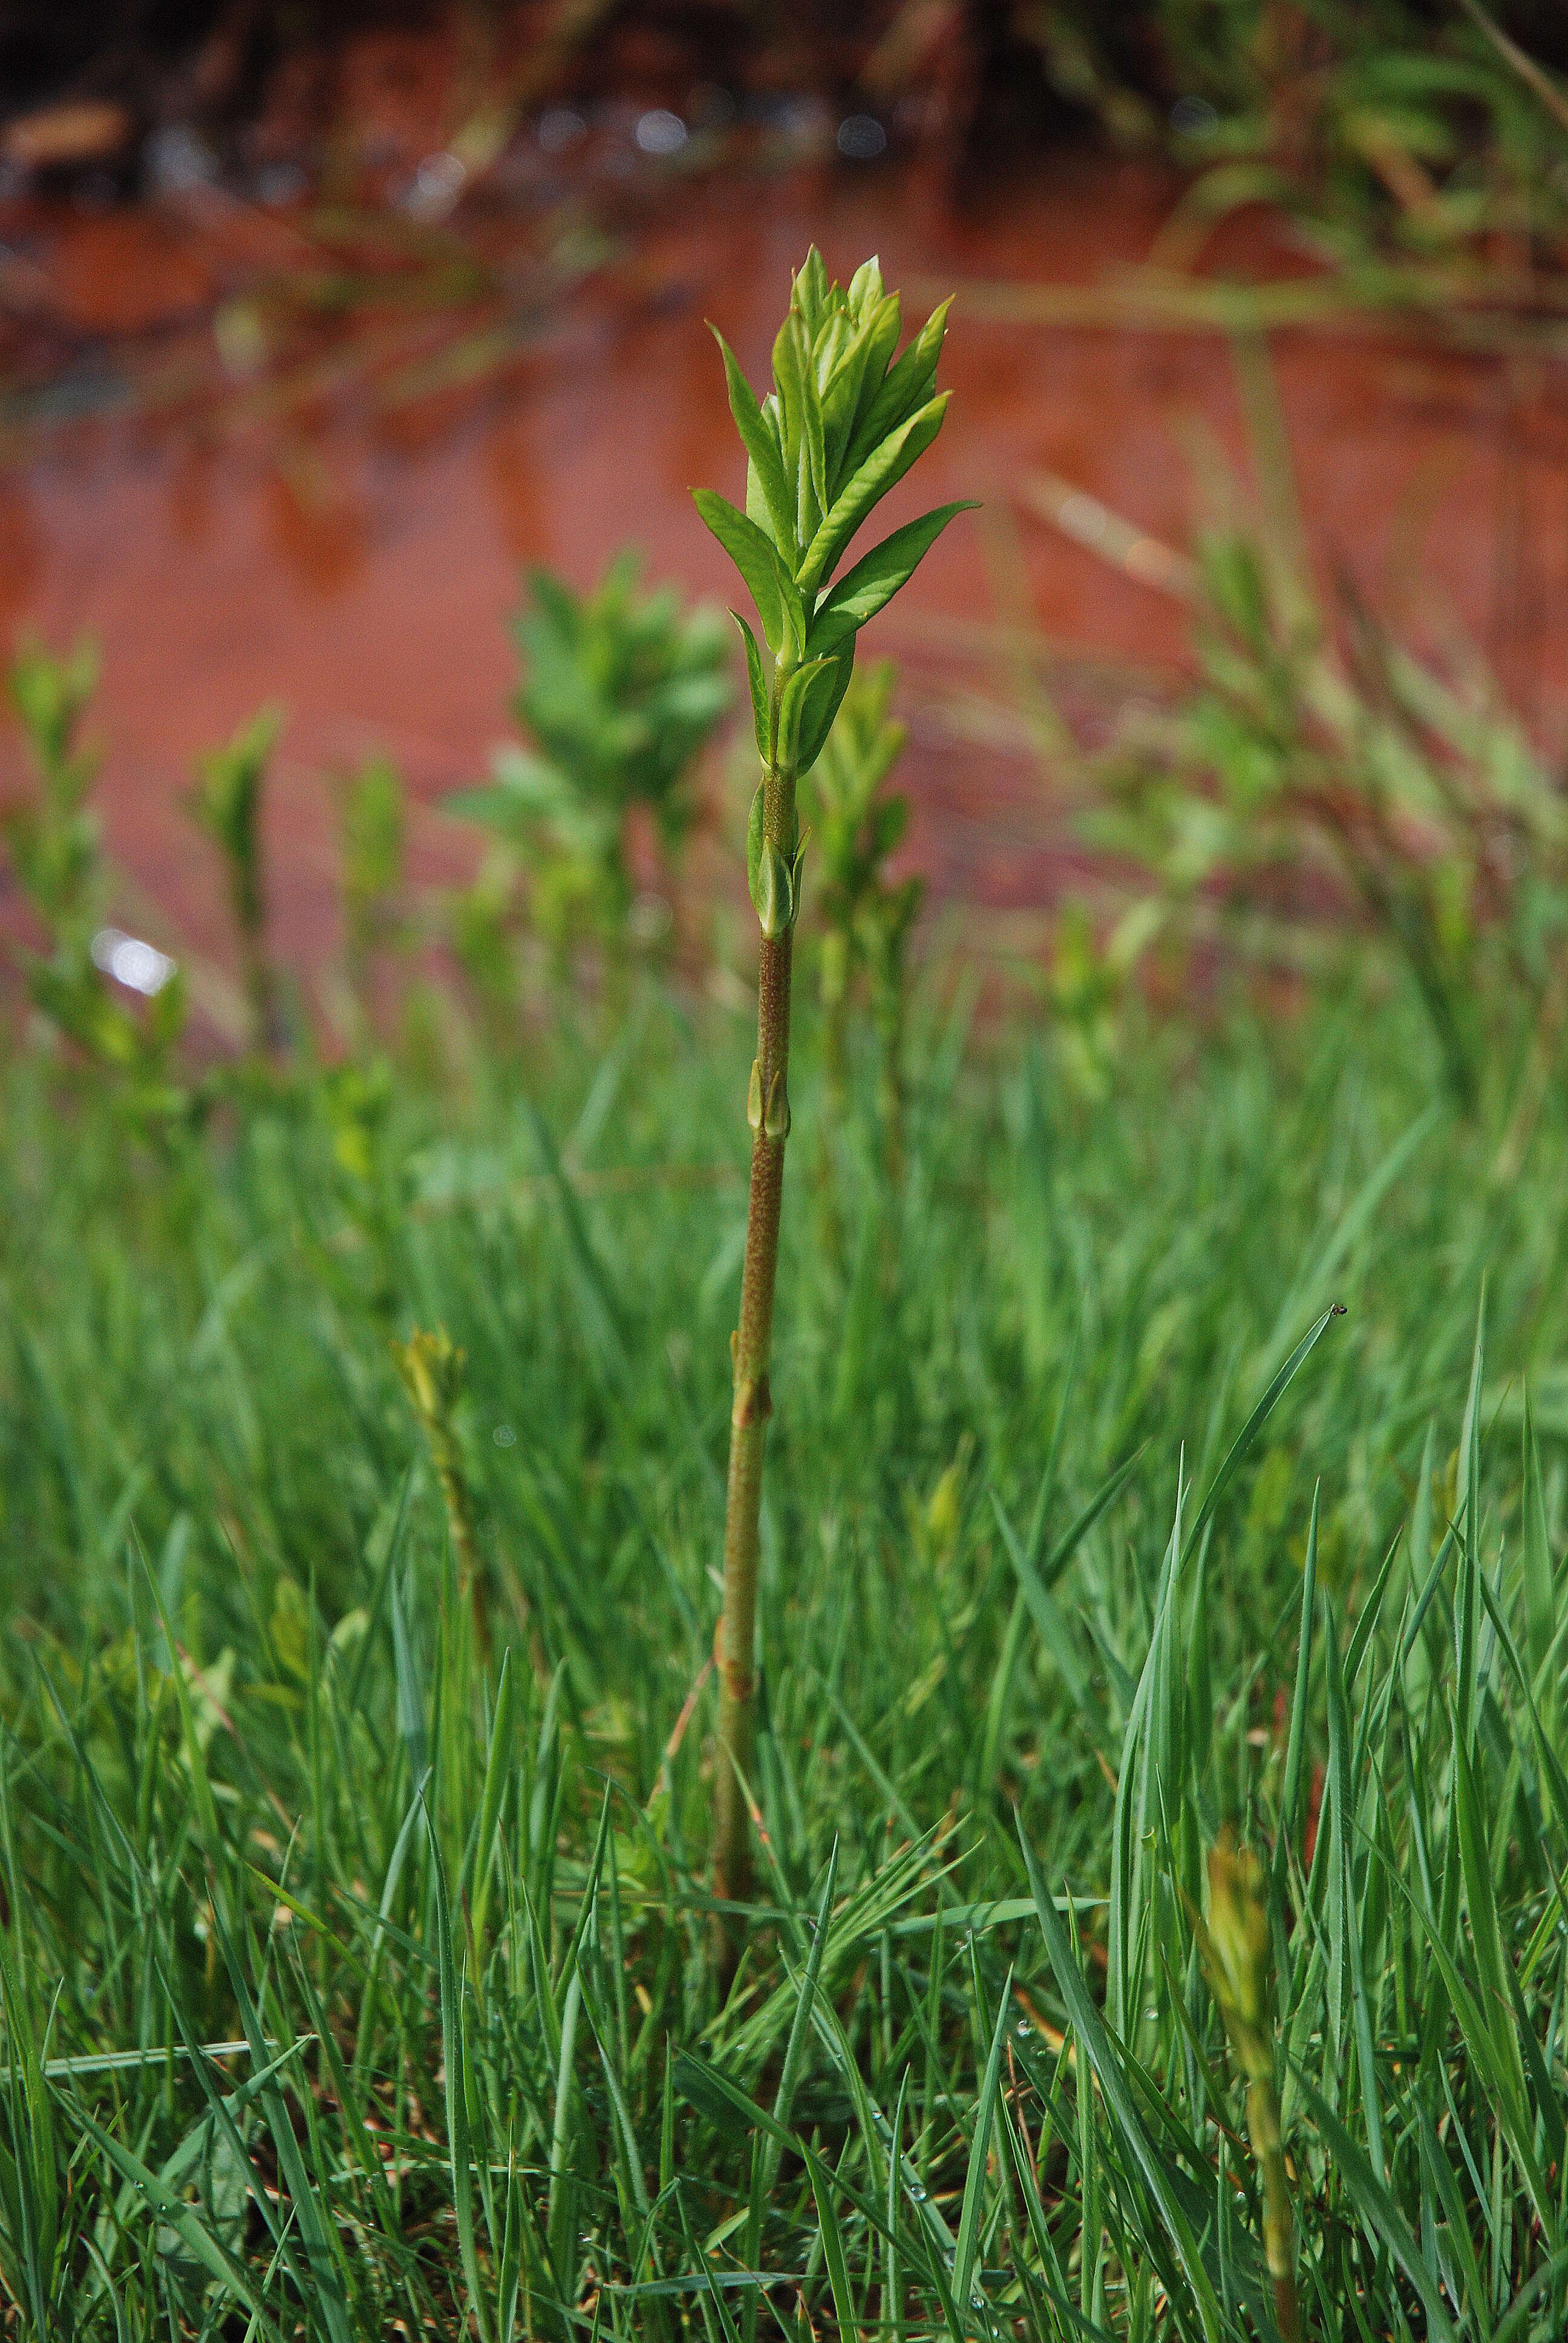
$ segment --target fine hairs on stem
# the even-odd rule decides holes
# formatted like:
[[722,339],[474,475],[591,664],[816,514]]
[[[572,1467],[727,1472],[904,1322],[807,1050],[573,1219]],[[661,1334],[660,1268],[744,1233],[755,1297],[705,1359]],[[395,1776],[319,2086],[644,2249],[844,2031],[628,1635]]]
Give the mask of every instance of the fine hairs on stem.
[[950,394],[934,389],[948,305],[943,303],[896,357],[902,322],[899,295],[886,292],[874,257],[858,269],[847,290],[831,282],[814,246],[793,282],[789,310],[773,346],[773,387],[759,404],[720,335],[731,411],[748,457],[745,512],[709,489],[695,492],[700,517],[733,560],[758,611],[768,656],[739,613],[761,774],[748,832],[748,882],[760,927],[758,1048],[747,1091],[752,1152],[739,1321],[731,1341],[734,1383],[725,1534],[723,1597],[715,1650],[720,1693],[713,1855],[720,1976],[728,1986],[742,1948],[738,1911],[750,1897],[759,1527],[785,1151],[790,1121],[788,1080],[793,929],[800,898],[803,849],[796,807],[797,784],[820,754],[852,676],[858,630],[890,601],[962,504],[945,505],[892,532],[832,584],[833,572],[869,513],[938,436]]

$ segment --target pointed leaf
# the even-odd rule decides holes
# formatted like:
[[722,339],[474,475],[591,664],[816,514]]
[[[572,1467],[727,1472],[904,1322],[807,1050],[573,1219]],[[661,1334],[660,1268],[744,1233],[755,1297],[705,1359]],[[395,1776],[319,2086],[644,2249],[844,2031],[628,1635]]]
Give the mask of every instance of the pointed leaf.
[[437,1922],[438,1987],[446,2089],[448,2153],[460,2261],[482,2343],[488,2343],[482,2280],[477,2258],[473,2208],[473,2158],[467,2117],[467,2055],[461,1986],[456,1971],[446,1875],[434,1826],[427,1809],[426,1824],[432,1861],[432,1881]]
[[1305,1554],[1296,1678],[1290,1719],[1284,1772],[1279,1808],[1279,1832],[1274,1861],[1276,1882],[1282,1883],[1286,1874],[1289,1847],[1292,1842],[1304,1760],[1317,1566],[1320,1486],[1314,1485]]
[[1553,1642],[1556,1629],[1554,1582],[1544,1505],[1540,1460],[1535,1438],[1529,1390],[1525,1392],[1523,1431],[1523,1567],[1525,1617],[1525,1640],[1532,1676],[1538,1680]]
[[945,334],[946,315],[951,305],[951,297],[935,310],[890,370],[857,422],[846,460],[850,469],[856,468],[885,434],[928,399],[934,378]]
[[777,2177],[780,2157],[779,2139],[786,2137],[795,2095],[804,2060],[829,1929],[837,1873],[838,1844],[836,1838],[829,1854],[827,1875],[819,1902],[806,1971],[799,1995],[775,2097],[772,2117],[776,2130],[766,2158],[765,2184],[770,2190]]
[[812,620],[807,649],[813,656],[835,649],[886,605],[908,580],[930,548],[957,514],[974,508],[973,500],[960,500],[940,508],[895,531],[859,560],[833,590]]
[[975,2125],[961,2207],[955,2257],[953,2291],[960,2310],[970,2303],[982,2194],[992,2122],[998,2094],[1001,2055],[1007,2033],[1011,1982],[1010,1969],[1001,1997],[975,2117]]
[[764,835],[759,854],[757,881],[752,899],[763,936],[771,940],[785,933],[792,923],[793,910],[790,866],[772,841]]
[[1480,1441],[1485,1353],[1486,1295],[1484,1282],[1479,1304],[1470,1385],[1460,1445],[1461,1465],[1465,1476],[1465,1519],[1455,1592],[1456,1693],[1455,1697],[1456,1731],[1468,1748],[1473,1742],[1477,1700],[1477,1673],[1481,1603]]
[[765,765],[771,761],[771,716],[767,681],[763,672],[760,653],[751,628],[741,614],[732,610],[730,614],[741,634],[746,656],[750,702],[753,710],[755,736],[759,756]]
[[796,575],[803,596],[815,594],[876,504],[900,481],[939,434],[951,394],[944,391],[892,431],[869,454],[849,479],[816,533]]
[[829,659],[819,658],[789,672],[780,694],[777,746],[779,764],[787,770],[798,769],[800,725],[815,686],[834,663]]
[[779,575],[777,550],[759,527],[716,491],[698,488],[692,495],[702,520],[734,561],[756,605],[769,648],[777,657],[783,644],[785,633],[784,603]]
[[1342,1306],[1334,1304],[1324,1310],[1273,1377],[1224,1459],[1187,1535],[1184,1550],[1190,1550],[1213,1513],[1221,1499],[1256,1436],[1298,1371],[1332,1318],[1342,1313]]
[[156,2217],[178,2236],[188,2254],[251,2312],[251,2331],[276,2339],[280,2335],[243,2264],[206,2228],[181,2191],[169,2187],[131,2152],[101,2127],[85,2109],[77,2105],[71,2109],[75,2118]]
[[815,2150],[802,2142],[801,2147],[807,2164],[818,2211],[820,2234],[840,2338],[853,2338],[859,2330],[840,2228],[833,2201],[833,2177]]
[[[900,297],[896,294],[884,297],[840,362],[838,371],[823,394],[823,406],[830,475],[836,466],[839,479],[854,468],[848,460],[861,422],[881,389],[900,333]],[[847,395],[853,388],[852,405]]]
[[761,860],[764,834],[765,789],[763,783],[759,783],[753,797],[749,818],[746,852],[749,892],[755,908],[757,903],[760,881]]
[[816,675],[801,714],[796,755],[797,776],[809,772],[827,741],[853,671],[853,636],[839,650],[839,655]]
[[745,447],[778,546],[792,562],[795,542],[793,504],[779,447],[763,416],[758,401],[724,337],[716,327],[710,327],[724,361],[731,414]]
[[1113,2042],[1087,1990],[1020,1819],[1019,1835],[1034,1904],[1058,1987],[1082,2054],[1087,2056],[1124,2147],[1136,2163],[1180,2256],[1210,2332],[1220,2330],[1218,2306],[1192,2227],[1185,2217],[1178,2193],[1179,2177],[1146,2126]]

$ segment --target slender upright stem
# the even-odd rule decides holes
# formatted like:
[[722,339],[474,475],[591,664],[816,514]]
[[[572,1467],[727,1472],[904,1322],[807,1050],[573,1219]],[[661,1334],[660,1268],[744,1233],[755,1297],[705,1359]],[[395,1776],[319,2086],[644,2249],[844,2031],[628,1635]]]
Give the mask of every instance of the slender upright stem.
[[1274,2295],[1276,2319],[1282,2343],[1302,2343],[1302,2332],[1296,2284],[1292,2208],[1282,2141],[1279,2104],[1271,2065],[1269,2073],[1250,2080],[1246,2099],[1249,2131],[1262,2181],[1265,2250]]
[[[743,1906],[750,1896],[752,1845],[748,1791],[754,1771],[756,1686],[754,1666],[760,1494],[767,1426],[771,1409],[769,1370],[785,1151],[789,1123],[788,1081],[793,926],[787,922],[777,935],[762,935],[759,947],[758,1050],[748,1091],[753,1141],[739,1320],[732,1338],[733,1393],[725,1535],[723,1604],[714,1650],[720,1691],[714,1850],[714,1893],[720,1901]],[[795,773],[774,766],[764,778],[763,835],[792,863],[796,832]],[[739,1958],[740,1934],[732,1916],[721,1916],[718,1930],[719,1967],[727,1984]]]

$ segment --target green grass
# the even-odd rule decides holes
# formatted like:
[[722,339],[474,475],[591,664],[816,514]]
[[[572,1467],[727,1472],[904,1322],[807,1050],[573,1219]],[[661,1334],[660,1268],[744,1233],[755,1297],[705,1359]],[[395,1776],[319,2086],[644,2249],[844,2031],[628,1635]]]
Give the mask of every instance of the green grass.
[[[1558,2336],[1568,2299],[1563,2056],[1568,1821],[1557,1629],[1565,1486],[1564,1101],[1551,1089],[1514,1178],[1493,1179],[1513,1073],[1494,1061],[1479,1119],[1455,1121],[1415,1009],[1352,993],[1292,1026],[1133,1034],[1104,1104],[1082,1104],[1027,1021],[980,1031],[934,980],[916,1006],[905,1190],[889,1195],[870,1125],[846,1135],[831,1210],[817,1185],[817,1053],[807,1026],[789,1186],[763,1567],[762,1912],[727,2006],[712,1975],[707,1862],[729,1360],[744,1214],[746,1021],[650,990],[608,1041],[574,1026],[461,1093],[310,1074],[245,1084],[205,1135],[138,1149],[105,1098],[65,1102],[35,1057],[7,1069],[0,1198],[0,2278],[16,2333],[102,2337],[628,2336],[1269,2337],[1256,2171],[1185,1903],[1227,1818],[1262,1848],[1271,1881],[1282,2083],[1307,2332],[1319,2338]],[[467,1353],[459,1432],[498,1633],[488,1672],[476,1662],[440,1501],[389,1347],[441,1325]]]

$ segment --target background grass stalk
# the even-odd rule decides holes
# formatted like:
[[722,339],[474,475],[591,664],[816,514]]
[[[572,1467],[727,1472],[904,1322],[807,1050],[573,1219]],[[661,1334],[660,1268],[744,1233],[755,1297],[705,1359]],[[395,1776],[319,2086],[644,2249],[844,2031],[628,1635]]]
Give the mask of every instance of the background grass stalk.
[[[753,1137],[739,1319],[732,1342],[734,1376],[725,1532],[723,1602],[714,1652],[719,1684],[719,1765],[716,1803],[714,1867],[715,1893],[721,1901],[745,1903],[750,1894],[751,1855],[748,1790],[753,1768],[756,1694],[754,1651],[762,1467],[771,1399],[769,1381],[786,1145],[789,1122],[788,1083],[793,929],[789,924],[776,936],[762,935],[759,945],[758,1051],[749,1088],[748,1113]],[[763,835],[783,858],[792,855],[797,827],[795,772],[774,761],[764,773]],[[731,1916],[720,1916],[720,1966],[732,1975],[739,1946]]]

